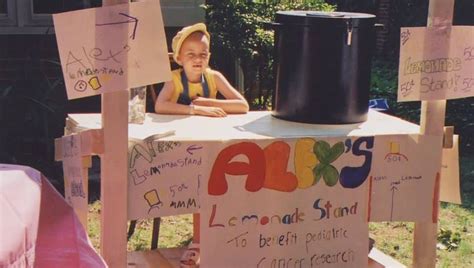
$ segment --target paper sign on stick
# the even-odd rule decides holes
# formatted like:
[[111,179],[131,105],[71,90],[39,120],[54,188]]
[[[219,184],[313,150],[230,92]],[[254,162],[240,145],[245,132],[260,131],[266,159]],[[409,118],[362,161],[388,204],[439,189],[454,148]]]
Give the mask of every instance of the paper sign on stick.
[[441,161],[441,137],[417,135],[410,136],[404,135],[377,136],[375,140],[374,158],[372,163],[372,167],[369,179],[369,186],[371,194],[370,198],[369,221],[425,221],[432,220],[433,212],[433,197],[436,177]]
[[129,161],[128,166],[129,172],[128,176],[129,178],[128,189],[129,194],[128,201],[128,218],[132,220],[143,218],[151,218],[164,216],[198,212],[199,206],[198,188],[208,161],[206,152],[207,146],[203,143],[187,142],[161,141],[152,136],[142,141],[133,141],[129,142]]
[[453,135],[453,148],[443,148],[442,161],[441,175],[440,186],[440,201],[450,202],[452,203],[461,204],[459,172],[459,135]]
[[439,100],[461,98],[474,96],[474,27],[470,26],[444,26],[442,27],[423,27],[401,28],[400,53],[399,75],[398,86],[398,101],[433,100]]
[[159,1],[146,1],[68,12],[53,15],[56,35],[61,62],[68,98],[73,99],[141,86],[171,80],[171,75],[161,10]]

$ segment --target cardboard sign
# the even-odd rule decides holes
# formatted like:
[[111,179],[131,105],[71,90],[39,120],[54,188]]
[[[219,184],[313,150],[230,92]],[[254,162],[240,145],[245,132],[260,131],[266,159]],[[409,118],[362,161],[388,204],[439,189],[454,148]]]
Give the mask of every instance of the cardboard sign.
[[167,141],[156,140],[156,135],[142,141],[133,141],[129,142],[129,182],[128,215],[129,219],[152,218],[161,216],[174,215],[197,212],[199,208],[199,201],[198,194],[200,182],[203,178],[203,173],[206,169],[207,157],[206,151],[208,147],[204,144]]
[[398,101],[431,100],[437,100],[461,98],[474,96],[474,27],[470,26],[456,26],[446,27],[427,27],[401,28],[400,53],[399,75],[398,86]]
[[67,91],[68,98],[73,99],[136,87],[171,80],[171,75],[161,11],[160,1],[146,1],[68,12],[53,15],[54,23],[60,58]]
[[434,169],[441,164],[441,137],[416,135],[411,136],[399,135],[389,135],[376,137],[373,162],[369,179],[369,187],[371,192],[369,206],[369,221],[427,221],[432,220],[433,212],[433,199],[435,188],[435,180],[439,170]]
[[459,163],[459,135],[453,135],[453,148],[443,148],[442,157],[441,182],[440,180],[440,201],[450,202],[452,203],[461,204],[460,188]]
[[374,141],[374,137],[351,138],[343,137],[322,139],[306,138],[278,141],[268,140],[257,143],[246,141],[227,143],[219,148],[215,148],[213,165],[201,188],[201,266],[209,267],[366,267],[368,260],[367,187],[366,179],[370,171]]

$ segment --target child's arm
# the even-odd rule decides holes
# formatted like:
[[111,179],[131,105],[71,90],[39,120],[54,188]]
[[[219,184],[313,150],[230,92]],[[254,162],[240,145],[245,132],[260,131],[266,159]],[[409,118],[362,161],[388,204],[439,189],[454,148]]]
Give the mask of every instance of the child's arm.
[[249,109],[249,106],[246,100],[227,80],[221,73],[216,71],[212,71],[218,91],[227,99],[221,100],[216,99],[199,97],[193,100],[193,104],[198,106],[219,107],[223,109],[227,113],[235,113],[233,114],[247,113]]
[[166,82],[163,88],[157,98],[155,105],[155,112],[162,114],[187,114],[185,115],[194,114],[215,117],[223,117],[227,115],[221,108],[217,107],[208,107],[196,105],[186,105],[180,104],[170,101],[173,95],[174,91],[174,85],[172,81],[168,81],[170,82]]

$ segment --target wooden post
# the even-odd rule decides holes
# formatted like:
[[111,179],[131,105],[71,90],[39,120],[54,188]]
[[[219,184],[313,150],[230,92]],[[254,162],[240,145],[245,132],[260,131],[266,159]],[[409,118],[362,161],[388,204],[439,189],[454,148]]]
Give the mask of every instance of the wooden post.
[[[84,206],[88,208],[88,178],[89,180],[88,171],[92,164],[92,161],[90,153],[86,155],[82,155],[81,160],[81,175],[84,194],[84,202],[85,202]],[[88,231],[88,209],[84,210],[85,209],[78,209],[78,207],[74,207],[74,204],[71,204],[83,227],[86,232]],[[63,161],[62,155],[63,157],[62,146],[62,138],[57,138],[59,139],[55,139],[55,161]],[[67,126],[64,129],[64,136],[74,134]],[[88,143],[87,145],[82,143],[83,137],[81,136],[81,146],[88,145],[90,144],[91,136],[89,135]],[[83,147],[81,148],[80,152],[83,152]],[[91,134],[90,132],[86,134]],[[63,179],[65,183],[67,182]],[[84,150],[85,151],[89,150]]]
[[[104,152],[101,156],[101,242],[101,254],[109,267],[127,267],[127,179],[128,121],[128,90],[122,91],[111,92],[102,94],[102,124],[104,139]],[[128,3],[128,0],[103,0],[103,6],[118,4]]]
[[[92,159],[90,155],[88,156],[83,156],[82,159],[82,171],[81,169],[82,179],[83,189],[85,196],[85,201],[87,204],[89,195],[88,192],[88,182],[89,178],[88,173],[89,169],[92,165]],[[75,211],[78,215],[79,219],[84,228],[84,229],[87,233],[88,230],[88,210],[82,211],[78,214],[76,209]]]
[[[438,225],[437,220],[434,222],[416,222],[414,232],[413,259],[413,267],[436,267],[436,250]],[[446,100],[441,100],[437,101],[422,101],[420,125],[421,127],[420,132],[425,135],[440,136],[440,141],[439,143],[441,147],[443,136],[443,130],[445,118]],[[454,0],[430,0],[427,25],[428,27],[445,26],[451,26],[454,6]],[[435,200],[439,200],[439,192],[435,192]],[[441,161],[439,164],[439,172],[441,169]]]

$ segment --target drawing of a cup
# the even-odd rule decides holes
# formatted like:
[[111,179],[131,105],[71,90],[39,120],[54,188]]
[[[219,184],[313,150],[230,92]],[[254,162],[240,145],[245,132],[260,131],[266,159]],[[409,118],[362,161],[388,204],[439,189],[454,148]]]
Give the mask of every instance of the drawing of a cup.
[[400,147],[398,142],[390,142],[390,153],[395,154],[399,154],[400,152]]
[[163,206],[163,204],[160,199],[158,193],[156,189],[154,189],[149,191],[144,194],[144,197],[150,207],[148,213],[154,208],[158,208],[162,206]]

